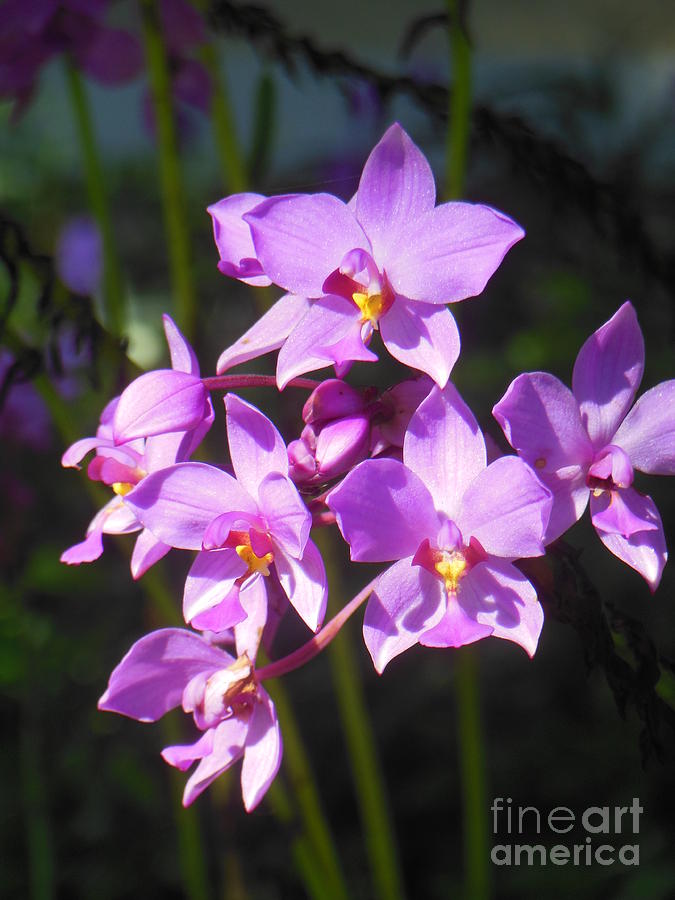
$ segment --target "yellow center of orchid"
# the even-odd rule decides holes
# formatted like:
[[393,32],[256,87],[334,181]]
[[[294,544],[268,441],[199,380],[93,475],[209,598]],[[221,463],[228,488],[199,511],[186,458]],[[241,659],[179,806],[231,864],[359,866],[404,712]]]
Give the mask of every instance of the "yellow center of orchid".
[[120,496],[124,496],[128,494],[136,485],[128,482],[116,482],[111,485],[114,493]]
[[382,315],[386,310],[387,305],[385,299],[381,293],[369,293],[353,292],[352,299],[361,312],[362,316],[362,322],[370,322],[375,326]]
[[235,551],[248,567],[248,575],[259,573],[266,577],[270,575],[269,566],[273,561],[273,554],[269,552],[260,557],[256,555],[249,544],[240,544],[235,547]]
[[444,581],[446,590],[449,594],[456,592],[458,584],[467,567],[467,563],[463,553],[456,551],[451,552],[443,552],[442,558],[434,565],[435,569]]

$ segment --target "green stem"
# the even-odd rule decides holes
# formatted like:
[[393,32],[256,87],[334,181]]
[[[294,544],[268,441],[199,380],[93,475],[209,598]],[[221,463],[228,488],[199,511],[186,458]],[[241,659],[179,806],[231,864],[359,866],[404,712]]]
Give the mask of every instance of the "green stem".
[[103,244],[104,264],[104,322],[112,333],[117,336],[122,333],[125,322],[125,301],[123,279],[115,244],[110,210],[105,188],[105,177],[95,138],[93,125],[84,82],[79,72],[71,62],[66,62],[66,75],[83,157],[90,206],[98,226]]
[[247,177],[244,163],[237,139],[234,119],[228,94],[220,70],[219,61],[214,44],[209,42],[202,47],[201,55],[202,61],[211,78],[212,91],[211,116],[216,146],[218,152],[225,189],[227,193],[243,192],[247,185]]
[[449,19],[449,38],[451,57],[452,85],[449,94],[449,120],[446,144],[446,199],[455,199],[462,196],[465,182],[469,137],[471,110],[471,49],[465,29],[464,17],[466,4],[461,0],[446,0]]
[[196,325],[196,302],[192,273],[190,244],[174,114],[169,69],[161,31],[158,9],[155,0],[140,0],[146,57],[151,85],[159,151],[159,173],[163,203],[176,317],[181,328],[188,340],[194,341]]
[[[303,822],[305,837],[312,845],[312,853],[323,872],[323,897],[332,900],[348,900],[349,896],[333,839],[322,809],[314,776],[300,734],[286,690],[280,681],[265,685],[276,706],[284,742],[284,767]],[[305,866],[307,859],[304,850],[299,861]]]
[[35,698],[40,695],[35,690],[24,700],[20,729],[20,775],[24,805],[25,822],[28,850],[28,867],[31,900],[52,900],[56,894],[55,887],[53,843],[46,802],[47,794],[41,750],[41,736],[38,713],[35,708]]
[[[358,660],[346,625],[334,639],[328,651],[340,717],[345,736],[352,773],[354,780],[374,888],[374,896],[382,900],[402,900],[404,892],[393,826],[384,781],[362,683],[359,675]],[[330,535],[317,535],[334,596],[341,596],[341,569],[335,556],[335,546]],[[372,589],[372,583],[358,597]]]
[[460,771],[463,801],[463,821],[465,876],[464,897],[468,900],[488,900],[492,895],[489,861],[489,824],[486,779],[486,769],[481,726],[477,658],[474,647],[463,647],[455,653],[455,681]]

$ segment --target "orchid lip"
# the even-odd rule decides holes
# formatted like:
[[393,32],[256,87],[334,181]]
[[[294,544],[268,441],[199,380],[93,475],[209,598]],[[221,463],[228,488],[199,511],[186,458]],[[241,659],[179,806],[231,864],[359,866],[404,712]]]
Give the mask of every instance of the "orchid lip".
[[451,546],[444,548],[433,547],[428,538],[424,539],[419,546],[412,560],[412,565],[420,566],[442,581],[448,596],[456,596],[461,581],[474,566],[487,559],[487,553],[477,539],[472,536],[467,545],[463,544],[461,534],[452,521],[444,530],[456,540],[448,541]]

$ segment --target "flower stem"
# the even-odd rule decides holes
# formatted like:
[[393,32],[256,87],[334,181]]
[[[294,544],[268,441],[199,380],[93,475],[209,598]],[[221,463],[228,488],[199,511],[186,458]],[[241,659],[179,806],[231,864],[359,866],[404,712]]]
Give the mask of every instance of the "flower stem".
[[475,648],[468,646],[459,649],[455,655],[455,685],[457,713],[460,771],[463,799],[463,819],[465,878],[464,897],[468,900],[488,900],[492,893],[489,865],[489,830],[484,749],[480,715],[478,672]]
[[192,274],[190,245],[174,115],[169,70],[156,0],[140,0],[147,65],[152,89],[152,96],[159,149],[159,171],[176,315],[181,329],[189,340],[194,341],[196,325],[196,300]]
[[69,59],[66,63],[66,76],[82,152],[90,207],[100,232],[103,246],[104,262],[104,308],[103,313],[104,323],[115,336],[121,335],[125,322],[125,300],[123,279],[115,244],[110,209],[105,188],[105,179],[101,160],[95,138],[93,125],[84,82],[79,72]]
[[[226,375],[206,377],[201,380],[206,390],[228,390],[244,388],[267,387],[277,387],[276,378],[273,376],[253,374],[244,374],[240,375]],[[321,383],[313,379],[298,377],[289,381],[287,386],[303,389],[313,390]]]
[[224,84],[215,47],[210,41],[202,48],[201,55],[202,61],[211,78],[212,90],[211,116],[216,146],[220,160],[221,170],[226,191],[232,193],[245,191],[247,183],[245,167],[237,139],[235,125],[228,93]]
[[257,680],[261,681],[272,678],[277,678],[302,666],[307,663],[331,643],[350,616],[362,605],[372,592],[377,581],[377,577],[370,582],[325,625],[316,635],[295,651],[287,656],[268,664],[257,670]]
[[451,55],[452,87],[449,96],[450,101],[448,131],[446,141],[446,199],[455,199],[462,196],[465,182],[471,111],[471,50],[465,27],[466,3],[461,0],[446,0],[449,19],[449,39]]

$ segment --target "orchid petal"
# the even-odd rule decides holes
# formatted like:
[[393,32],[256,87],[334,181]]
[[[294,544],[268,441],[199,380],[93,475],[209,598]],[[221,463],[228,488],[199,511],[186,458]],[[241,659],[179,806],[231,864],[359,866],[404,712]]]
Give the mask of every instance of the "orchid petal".
[[231,656],[213,645],[198,635],[183,629],[169,628],[153,632],[136,642],[111,674],[108,687],[99,701],[98,708],[119,713],[144,722],[156,721],[169,710],[181,705],[183,692],[189,681],[200,673],[225,668],[233,662]]
[[81,439],[70,445],[61,458],[61,466],[68,467],[80,468],[79,464],[84,457],[92,450],[96,449],[104,443],[99,437],[90,437]]
[[363,629],[364,640],[377,671],[381,674],[390,660],[418,642],[421,635],[436,623],[444,610],[442,585],[440,581],[421,567],[412,565],[412,556],[396,562],[380,576],[368,602],[364,618]]
[[662,523],[657,509],[650,497],[643,497],[649,510],[649,520],[656,528],[633,533],[627,538],[620,534],[597,531],[598,537],[611,553],[637,571],[647,582],[652,593],[658,588],[668,556]]
[[282,743],[279,725],[274,705],[266,693],[261,690],[259,699],[254,707],[248,726],[241,776],[242,795],[245,808],[249,813],[258,805],[279,770],[282,756]]
[[301,557],[308,539],[312,521],[311,515],[292,481],[288,477],[277,472],[272,472],[264,478],[259,487],[260,512],[265,516],[270,533],[286,553],[297,559]]
[[281,586],[299,615],[311,630],[316,632],[323,621],[325,615],[327,599],[327,582],[324,564],[317,547],[312,541],[308,539],[302,559],[296,559],[277,548],[274,553],[275,565]]
[[338,525],[343,536],[350,545],[351,560],[363,562],[377,562],[394,560],[412,555],[425,537],[436,536],[440,523],[430,492],[418,475],[396,460],[383,458],[363,462],[350,472],[345,478],[326,498],[326,502],[336,515]]
[[431,492],[436,509],[452,519],[457,515],[463,495],[470,484],[486,466],[486,452],[484,439],[474,416],[453,385],[449,384],[442,391],[436,386],[421,404],[410,420],[404,441],[403,455],[405,464],[418,475]]
[[542,537],[548,524],[552,502],[550,492],[537,478],[530,467],[517,457],[505,456],[496,460],[480,473],[465,492],[456,522],[465,540],[472,536],[478,540],[487,553],[502,557],[517,558],[544,555]]
[[221,774],[235,763],[243,754],[248,724],[239,719],[233,717],[223,721],[214,729],[213,748],[212,752],[203,758],[186,783],[183,796],[183,806],[187,807]]
[[450,202],[439,206],[412,222],[407,230],[388,251],[387,274],[395,291],[410,299],[441,304],[458,301],[480,294],[510,248],[525,235],[523,229],[508,217],[487,206],[460,202]]
[[[183,599],[183,615],[188,624],[202,613],[220,604],[227,598],[236,580],[247,572],[247,565],[232,548],[223,550],[201,551],[196,557],[188,573],[185,584]],[[225,622],[219,630],[224,630],[242,621],[246,614],[235,595],[228,605],[228,615],[220,618]]]
[[[434,648],[456,648],[470,644],[492,635],[494,629],[488,625],[480,623],[466,611],[463,605],[453,596],[449,596],[444,614],[434,626],[420,635],[419,643],[424,646]],[[467,590],[463,583],[462,587]]]
[[642,378],[644,366],[644,342],[635,311],[631,303],[627,300],[609,320],[588,338],[580,350],[574,365],[572,386],[575,397],[579,404],[583,421],[594,447],[598,450],[611,441],[617,429],[630,407]]
[[177,768],[181,771],[186,771],[195,761],[211,754],[213,750],[213,744],[215,729],[212,728],[202,734],[196,742],[190,745],[174,745],[163,749],[161,754],[164,760],[170,765]]
[[257,497],[259,485],[269,473],[278,473],[285,477],[288,473],[288,458],[284,441],[272,422],[256,408],[230,392],[225,398],[228,441],[233,468],[238,481],[252,497]]
[[162,318],[165,335],[169,349],[173,369],[199,377],[200,373],[198,360],[194,351],[189,343],[168,314],[164,314]]
[[639,398],[624,420],[613,438],[613,442],[622,448],[629,456],[632,464],[636,469],[650,474],[669,475],[675,474],[675,379],[656,385]]
[[188,373],[169,369],[148,372],[138,377],[123,391],[116,409],[113,422],[113,436],[116,444],[122,444],[132,439],[170,432],[190,430],[198,425],[204,417],[208,394],[199,377]]
[[153,565],[161,559],[169,552],[171,548],[156,538],[149,530],[144,528],[137,537],[134,547],[130,564],[131,573],[134,580],[139,579]]
[[637,532],[658,530],[660,521],[652,499],[631,488],[627,489],[592,491],[590,502],[591,518],[596,531],[619,534],[626,538]]
[[102,529],[98,528],[89,533],[84,540],[70,547],[63,552],[60,557],[60,561],[68,565],[79,565],[83,563],[92,562],[99,558],[103,554]]
[[268,601],[267,580],[260,574],[246,580],[239,593],[239,601],[246,614],[246,618],[234,627],[236,653],[239,658],[246,652],[250,660],[256,659],[259,646],[268,617]]
[[455,320],[449,309],[431,304],[407,300],[399,296],[392,306],[379,322],[383,341],[391,355],[406,365],[428,374],[441,388],[445,386],[460,351],[460,338]]
[[222,374],[231,367],[251,360],[281,347],[288,336],[310,308],[310,302],[307,298],[292,294],[285,294],[277,301],[233,344],[221,353],[217,365],[217,373]]
[[239,193],[227,197],[208,207],[207,211],[212,219],[214,238],[220,257],[218,268],[224,274],[255,286],[269,286],[272,282],[264,272],[256,254],[249,226],[243,219],[243,215],[253,209],[266,199],[263,195],[252,193]]
[[358,222],[345,203],[332,195],[319,193],[311,195],[288,195],[270,198],[243,217],[250,226],[257,257],[261,262],[264,271],[275,284],[292,293],[312,298],[320,297],[323,293],[323,284],[327,277],[338,268],[345,254],[353,249],[360,248],[370,252],[370,245]]

